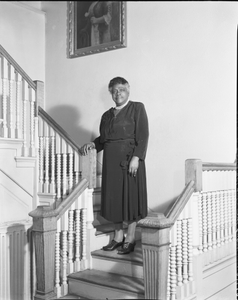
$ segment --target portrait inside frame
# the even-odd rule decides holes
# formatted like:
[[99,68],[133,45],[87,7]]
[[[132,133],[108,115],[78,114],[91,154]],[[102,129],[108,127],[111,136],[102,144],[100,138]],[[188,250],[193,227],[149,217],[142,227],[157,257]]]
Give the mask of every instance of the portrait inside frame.
[[73,58],[102,52],[126,47],[126,1],[68,1],[68,57]]

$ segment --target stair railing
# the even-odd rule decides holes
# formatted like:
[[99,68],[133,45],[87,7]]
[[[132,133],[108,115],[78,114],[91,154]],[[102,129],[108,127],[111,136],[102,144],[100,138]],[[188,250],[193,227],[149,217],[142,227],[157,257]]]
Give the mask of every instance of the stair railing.
[[41,81],[33,81],[1,45],[0,46],[0,121],[0,141],[3,145],[6,138],[9,141],[14,141],[22,144],[17,154],[18,157],[35,157],[36,149],[36,140],[38,137],[35,129],[37,125],[36,103],[41,104],[43,97],[42,89],[41,88],[43,84]]
[[[137,223],[142,229],[142,245],[144,272],[145,292],[145,298],[174,300],[175,299],[184,299],[196,293],[196,284],[194,281],[194,259],[195,255],[203,255],[203,266],[204,266],[235,253],[234,249],[236,232],[236,217],[235,213],[236,201],[236,164],[210,163],[204,163],[200,160],[188,159],[185,163],[185,172],[186,184],[183,191],[166,215],[160,214],[151,215]],[[212,251],[215,247],[217,251]]]
[[81,156],[79,147],[65,131],[40,107],[38,107],[39,132],[38,155],[39,168],[38,173],[38,198],[39,205],[36,210],[30,213],[33,218],[33,227],[36,258],[37,286],[35,298],[36,300],[44,295],[45,299],[50,299],[55,296],[60,297],[66,295],[68,292],[67,276],[71,273],[83,270],[91,267],[90,243],[95,234],[95,230],[92,224],[93,220],[93,199],[92,195],[93,189],[96,185],[96,150],[90,150],[88,156]]

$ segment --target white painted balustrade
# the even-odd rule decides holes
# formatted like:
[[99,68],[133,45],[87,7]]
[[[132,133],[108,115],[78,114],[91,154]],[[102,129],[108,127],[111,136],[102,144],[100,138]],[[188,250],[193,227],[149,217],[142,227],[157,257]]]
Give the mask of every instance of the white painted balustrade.
[[54,208],[68,196],[83,177],[87,178],[89,182],[89,187],[95,187],[96,181],[96,157],[95,150],[89,151],[89,155],[83,157],[80,153],[78,145],[75,144],[58,124],[54,121],[51,118],[45,111],[39,108],[39,156],[38,160],[39,162],[39,174],[38,191],[39,203],[42,205],[49,205]]
[[[195,180],[195,185],[200,186],[200,190],[193,193],[180,213],[176,221],[170,231],[170,240],[168,277],[167,300],[182,299],[186,299],[186,290],[188,290],[188,283],[194,281],[193,268],[193,255],[202,255],[209,252],[204,261],[204,265],[208,264],[223,258],[229,255],[229,246],[222,249],[222,247],[231,242],[236,243],[236,166],[228,166],[227,171],[223,165],[218,166],[212,165],[211,170],[208,165],[204,169],[200,168],[201,172],[201,179],[197,171],[195,176],[191,178]],[[193,282],[190,288],[190,292],[195,291]],[[193,173],[188,171],[190,175]]]
[[87,248],[89,244],[87,241],[89,237],[92,227],[93,216],[90,217],[90,207],[87,207],[88,205],[89,198],[92,198],[92,190],[86,189],[70,207],[59,219],[57,222],[57,228],[55,242],[55,292],[58,298],[68,294],[68,289],[67,276],[72,273],[84,270],[91,267],[91,262],[90,249]]
[[36,153],[36,146],[37,130],[36,125],[37,121],[36,104],[36,85],[8,54],[0,45],[0,121],[0,139],[1,143],[4,143],[4,139],[12,140],[14,139],[19,141],[22,145],[21,152],[16,154],[19,156],[26,157],[35,157]]

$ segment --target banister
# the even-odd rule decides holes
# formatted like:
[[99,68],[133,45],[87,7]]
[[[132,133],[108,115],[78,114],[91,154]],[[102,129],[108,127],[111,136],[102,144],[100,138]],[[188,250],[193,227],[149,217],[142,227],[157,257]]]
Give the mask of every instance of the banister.
[[203,171],[235,171],[237,167],[236,168],[236,163],[218,163],[202,162],[202,160],[198,159],[187,159],[185,162],[185,184],[188,184],[192,179],[194,182],[195,187],[194,192],[199,192],[203,189],[202,185],[203,179],[202,181]]
[[67,132],[48,114],[39,106],[38,107],[38,113],[40,117],[49,123],[50,123],[50,126],[62,136],[72,148],[78,152],[79,152],[79,145],[74,141],[73,140]]
[[33,81],[27,74],[18,64],[9,54],[2,46],[1,44],[0,46],[0,54],[2,54],[15,69],[24,79],[35,91],[36,89],[36,85]]
[[64,201],[60,203],[58,207],[55,209],[53,209],[49,207],[39,206],[34,210],[29,213],[29,215],[33,218],[50,218],[54,217],[57,220],[64,214],[75,201],[75,199],[79,197],[88,186],[88,180],[84,177],[76,186],[72,192],[67,197]]
[[176,200],[173,205],[170,209],[166,215],[166,217],[170,219],[175,223],[175,222],[182,211],[193,193],[195,189],[195,185],[194,187],[195,182],[192,179],[185,187],[182,192]]
[[35,300],[50,299],[54,298],[55,300],[56,294],[54,288],[54,284],[55,272],[54,268],[55,258],[55,243],[57,227],[57,221],[70,207],[72,205],[76,198],[80,196],[88,186],[88,181],[84,178],[78,183],[76,187],[66,199],[55,209],[53,209],[49,206],[39,206],[33,211],[28,214],[33,218],[33,226],[34,238],[36,261],[36,269],[37,283],[36,294],[34,298]]
[[236,163],[214,163],[206,162],[202,162],[202,170],[205,171],[221,171],[225,170],[227,171],[231,170],[232,171],[237,169],[237,167]]

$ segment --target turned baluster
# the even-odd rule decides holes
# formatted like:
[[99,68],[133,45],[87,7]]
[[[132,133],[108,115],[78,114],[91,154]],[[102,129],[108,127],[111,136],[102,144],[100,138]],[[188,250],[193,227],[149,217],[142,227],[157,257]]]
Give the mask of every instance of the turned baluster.
[[81,256],[80,254],[81,250],[81,213],[80,209],[75,209],[75,271],[80,271],[80,264]]
[[189,281],[193,281],[193,242],[192,233],[193,235],[192,228],[192,218],[188,218],[187,222],[187,226],[188,244],[188,279]]
[[182,284],[182,250],[182,220],[177,220],[177,254],[177,276],[178,286],[181,286]]
[[73,168],[74,164],[73,159],[74,159],[73,155],[73,151],[71,147],[69,145],[69,163],[68,167],[69,175],[69,194],[72,190],[74,185],[73,178],[74,173]]
[[34,128],[35,124],[35,95],[36,97],[35,91],[31,88],[29,86],[29,92],[30,110],[30,155],[31,157],[35,157],[36,153],[35,152],[35,132]]
[[203,223],[202,221],[203,233],[203,252],[206,252],[208,247],[207,238],[207,200],[206,193],[203,193],[202,196],[202,219]]
[[45,121],[44,123],[44,131],[45,149],[44,155],[45,161],[44,169],[45,173],[44,192],[45,193],[49,193],[49,166],[50,168],[49,161],[50,154],[49,137],[49,127],[47,123]]
[[3,136],[4,138],[8,138],[8,126],[7,121],[8,117],[7,112],[7,94],[8,76],[8,64],[7,60],[3,57],[2,63],[3,61],[2,68],[2,105],[3,123],[2,122],[3,128]]
[[227,209],[227,222],[228,232],[228,236],[227,241],[230,242],[231,242],[232,238],[232,233],[231,235],[232,228],[231,230],[232,225],[231,214],[231,196],[230,191],[229,189],[226,193],[227,197],[226,203]]
[[67,290],[68,287],[67,282],[67,230],[62,230],[61,235],[62,233],[62,291],[62,295],[66,295],[68,291]]
[[198,220],[199,236],[199,245],[198,249],[201,254],[203,250],[203,223],[202,206],[202,193],[199,193],[198,200]]
[[86,208],[82,208],[81,211],[81,221],[82,245],[82,249],[81,247],[82,253],[81,252],[82,258],[82,268],[85,269],[88,267],[87,264],[86,258],[87,252],[86,253],[87,233],[87,210]]
[[219,203],[220,219],[220,229],[221,245],[225,244],[224,243],[224,218],[223,203],[223,192],[221,191],[219,191]]
[[182,222],[182,264],[183,266],[182,271],[183,279],[183,283],[187,283],[188,281],[188,243],[187,226],[187,219],[183,219]]
[[20,129],[20,100],[21,102],[20,95],[22,78],[20,74],[16,71],[15,73],[16,79],[16,104],[15,102],[16,108],[15,107],[16,114],[15,112],[16,118],[16,126],[15,124],[16,129],[15,133],[15,137],[19,139],[22,135],[22,133]]
[[62,139],[62,195],[63,199],[65,199],[67,195],[67,145],[64,139]]
[[229,238],[228,235],[228,200],[229,202],[228,198],[228,194],[226,190],[224,190],[223,193],[223,203],[224,219],[224,233],[225,243],[227,243]]
[[51,165],[50,184],[50,193],[55,193],[55,159],[56,155],[55,142],[55,132],[51,127],[50,132],[50,143],[51,153],[50,158],[51,156],[51,162],[50,167]]
[[55,283],[56,293],[58,298],[61,297],[60,277],[60,223],[58,220],[57,225],[57,230],[55,240]]
[[74,211],[73,210],[69,210],[68,213],[68,274],[73,273],[74,269],[73,262],[73,224],[74,220],[73,219],[74,215]]
[[211,250],[212,248],[212,220],[211,203],[211,192],[208,192],[206,195],[206,203],[207,219],[207,238],[208,250]]
[[230,241],[234,240],[233,239],[234,234],[233,229],[234,227],[233,220],[234,222],[233,217],[233,199],[232,192],[233,194],[232,190],[229,190],[229,210],[230,226]]
[[43,192],[44,180],[44,138],[43,136],[39,136],[39,191],[40,193]]
[[215,206],[216,224],[216,231],[217,243],[217,247],[220,247],[221,245],[221,238],[220,234],[221,232],[221,228],[220,211],[220,204],[219,193],[220,192],[216,191],[214,196],[216,205]]
[[22,155],[23,157],[27,157],[28,156],[27,141],[27,105],[29,98],[29,88],[27,83],[23,78],[22,83],[22,130],[23,136],[22,134],[23,140]]
[[68,217],[68,210],[66,210],[66,211],[61,217],[59,220],[60,221],[61,235],[62,242],[61,245],[61,279],[62,283],[61,288],[61,292],[62,296],[65,296],[68,292],[67,273],[67,267],[68,257],[67,252],[68,254],[68,232],[69,228],[68,227],[69,222]]
[[215,192],[212,192],[211,195],[211,209],[212,225],[211,223],[212,227],[212,248],[216,248],[217,243],[216,228],[216,203]]
[[236,190],[232,190],[232,211],[233,227],[233,231],[232,229],[233,235],[233,240],[237,241],[236,240],[236,229],[237,227],[235,226],[237,225],[236,221],[237,223],[236,218],[236,210],[237,212],[236,208],[237,210],[236,205]]
[[9,120],[8,137],[11,138],[15,138],[15,136],[13,124],[13,103],[14,91],[13,93],[14,81],[15,77],[13,65],[12,67],[10,63],[8,64],[9,70],[9,81],[8,79],[9,87]]
[[56,195],[58,202],[61,198],[61,138],[56,132],[56,149],[57,165],[57,175],[56,173],[57,179],[57,188]]

